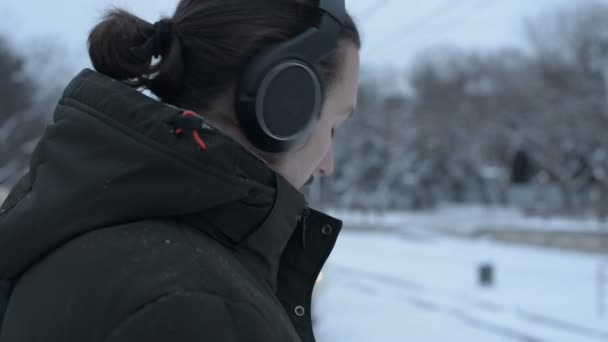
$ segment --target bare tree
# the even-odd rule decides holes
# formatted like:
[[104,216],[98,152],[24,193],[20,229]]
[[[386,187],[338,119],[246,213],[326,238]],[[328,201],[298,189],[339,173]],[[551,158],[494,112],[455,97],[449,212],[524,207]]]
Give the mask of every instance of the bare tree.
[[[29,58],[48,56],[44,60],[50,60],[49,50],[41,51],[39,55],[21,56],[5,41],[0,39],[0,73],[7,76],[0,78],[0,186],[9,187],[17,181],[27,170],[30,156],[46,125],[59,96],[61,85],[56,83],[48,82],[37,83],[38,74],[34,74],[27,68],[33,62]],[[37,67],[45,64],[36,63]]]

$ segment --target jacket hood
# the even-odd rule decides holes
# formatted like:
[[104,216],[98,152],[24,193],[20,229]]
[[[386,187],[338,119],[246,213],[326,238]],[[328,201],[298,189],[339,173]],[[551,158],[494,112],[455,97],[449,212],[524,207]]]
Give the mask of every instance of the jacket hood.
[[33,153],[29,171],[11,192],[0,211],[0,279],[14,279],[39,259],[76,236],[101,228],[148,219],[179,219],[198,227],[222,242],[242,245],[266,264],[277,263],[296,226],[300,213],[306,209],[303,195],[267,166],[263,161],[217,130],[209,127],[201,135],[208,148],[201,150],[189,134],[175,135],[171,122],[183,111],[152,99],[123,83],[87,69],[81,72],[67,87],[55,111],[53,123],[48,127]]

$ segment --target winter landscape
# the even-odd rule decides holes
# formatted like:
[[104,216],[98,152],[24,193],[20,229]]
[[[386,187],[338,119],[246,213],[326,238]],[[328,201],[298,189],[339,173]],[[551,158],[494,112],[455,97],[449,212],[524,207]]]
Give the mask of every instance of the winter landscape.
[[[330,179],[318,179],[308,190],[309,202],[344,220],[344,229],[323,273],[314,302],[315,330],[318,342],[441,342],[445,341],[608,342],[608,118],[608,0],[511,0],[483,1],[346,0],[360,26],[364,41],[358,103],[355,115],[337,131],[334,139],[335,173]],[[0,3],[0,72],[0,104],[0,202],[28,168],[29,158],[46,125],[52,121],[53,109],[67,81],[83,68],[90,67],[86,52],[86,34],[109,5],[124,5],[152,21],[172,10],[174,1],[152,0],[146,6],[123,0],[105,0],[92,3],[63,0],[28,5],[10,0]],[[78,7],[68,21],[57,8]]]

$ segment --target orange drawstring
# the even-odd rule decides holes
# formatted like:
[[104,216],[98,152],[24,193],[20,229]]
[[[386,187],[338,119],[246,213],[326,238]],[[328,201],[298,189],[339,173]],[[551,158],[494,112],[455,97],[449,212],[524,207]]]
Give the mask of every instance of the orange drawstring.
[[[193,129],[193,137],[195,141],[202,150],[206,150],[207,146],[203,139],[201,137],[199,133],[196,129]],[[198,117],[198,114],[192,111],[186,110],[181,114],[185,116]],[[176,128],[174,133],[178,135],[183,133],[183,128]]]

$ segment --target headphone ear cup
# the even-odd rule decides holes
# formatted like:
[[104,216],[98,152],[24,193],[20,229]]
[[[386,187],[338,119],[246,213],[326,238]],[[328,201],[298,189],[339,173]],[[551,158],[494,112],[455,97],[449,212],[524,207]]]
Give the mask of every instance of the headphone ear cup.
[[323,79],[319,67],[310,65],[298,59],[284,59],[279,56],[274,59],[272,50],[253,59],[244,70],[239,85],[237,97],[237,114],[243,130],[248,139],[257,147],[268,152],[284,152],[304,142],[319,119],[325,92]]

